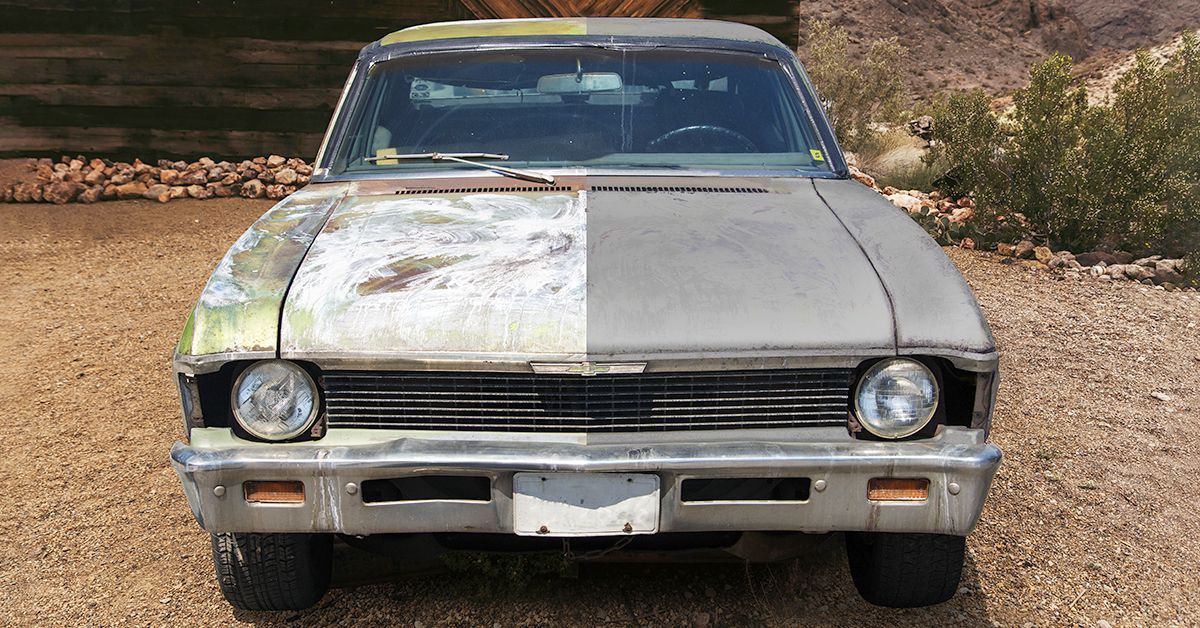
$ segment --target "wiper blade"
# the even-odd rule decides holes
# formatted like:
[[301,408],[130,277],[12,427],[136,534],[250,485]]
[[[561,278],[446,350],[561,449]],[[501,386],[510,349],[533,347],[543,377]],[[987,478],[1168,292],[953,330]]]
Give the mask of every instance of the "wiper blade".
[[511,168],[474,161],[471,159],[485,159],[506,160],[510,158],[507,154],[487,153],[480,152],[450,153],[431,152],[430,153],[394,154],[379,155],[363,159],[367,162],[373,162],[404,159],[415,160],[452,161],[490,170],[520,179],[544,183],[550,185],[554,185],[555,181],[554,177],[533,171]]

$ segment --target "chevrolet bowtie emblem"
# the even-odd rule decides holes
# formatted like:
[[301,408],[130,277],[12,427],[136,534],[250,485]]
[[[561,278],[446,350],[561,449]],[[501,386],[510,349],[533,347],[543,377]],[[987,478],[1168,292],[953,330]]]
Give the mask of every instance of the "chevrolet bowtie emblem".
[[587,361],[581,362],[530,362],[531,367],[535,373],[544,374],[567,374],[588,377],[604,374],[621,374],[642,373],[647,365],[643,362],[598,363]]

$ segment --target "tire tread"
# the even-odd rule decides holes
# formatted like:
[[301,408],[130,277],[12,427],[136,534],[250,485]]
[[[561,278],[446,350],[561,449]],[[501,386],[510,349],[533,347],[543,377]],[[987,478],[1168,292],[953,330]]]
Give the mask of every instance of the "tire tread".
[[951,535],[904,533],[870,533],[857,532],[846,534],[846,545],[851,574],[857,589],[864,599],[875,605],[900,608],[929,606],[949,600],[956,592],[960,581],[965,550],[965,537]]
[[237,609],[258,611],[279,610],[302,610],[310,607],[320,600],[328,589],[332,570],[332,541],[326,535],[219,533],[212,535],[213,561],[219,586],[227,601]]

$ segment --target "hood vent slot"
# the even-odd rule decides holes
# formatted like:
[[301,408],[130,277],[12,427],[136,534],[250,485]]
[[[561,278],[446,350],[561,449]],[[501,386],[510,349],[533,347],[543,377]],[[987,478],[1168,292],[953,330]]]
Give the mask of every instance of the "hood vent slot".
[[482,187],[460,188],[412,188],[397,190],[395,195],[424,195],[447,194],[473,194],[496,193],[543,192],[572,192],[576,188],[569,186],[524,186],[520,187]]
[[589,188],[593,191],[608,192],[660,193],[724,193],[747,194],[766,194],[771,192],[767,189],[751,187],[704,187],[682,186],[630,186],[608,185],[600,185]]

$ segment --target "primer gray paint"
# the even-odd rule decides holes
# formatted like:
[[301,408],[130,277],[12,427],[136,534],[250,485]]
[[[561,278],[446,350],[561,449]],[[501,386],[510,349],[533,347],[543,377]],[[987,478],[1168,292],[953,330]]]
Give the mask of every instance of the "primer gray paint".
[[996,348],[991,332],[971,290],[957,269],[936,244],[913,220],[873,191],[851,180],[813,180],[814,187],[870,257],[889,294],[895,314],[897,345],[902,353],[906,348],[990,354]]
[[[807,184],[779,187],[780,194],[594,192],[588,205],[588,353],[604,355],[652,354],[658,352],[745,352],[787,349],[821,351],[845,350],[872,353],[894,350],[891,312],[880,282],[855,242]],[[706,182],[721,186],[721,178]]]

